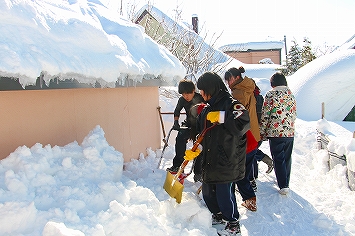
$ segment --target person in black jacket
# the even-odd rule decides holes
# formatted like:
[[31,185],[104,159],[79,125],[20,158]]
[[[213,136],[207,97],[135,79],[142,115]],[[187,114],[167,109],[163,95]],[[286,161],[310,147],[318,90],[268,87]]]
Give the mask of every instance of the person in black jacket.
[[205,107],[198,116],[197,125],[197,129],[200,133],[206,127],[210,126],[214,123],[220,123],[206,133],[201,143],[203,148],[200,155],[202,158],[202,192],[203,198],[208,208],[212,214],[212,224],[221,224],[227,222],[226,227],[218,234],[223,235],[235,235],[240,232],[239,217],[235,193],[235,182],[244,178],[245,174],[246,148],[246,133],[250,126],[250,121],[248,112],[240,102],[232,98],[227,89],[220,76],[213,72],[206,72],[197,80],[197,86],[202,96],[207,103]]
[[[174,111],[174,122],[173,129],[178,131],[175,142],[175,156],[173,159],[173,165],[165,170],[169,171],[174,173],[178,171],[180,166],[184,160],[184,157],[186,149],[186,144],[190,138],[193,142],[197,134],[196,127],[196,117],[191,116],[190,111],[191,107],[197,104],[205,102],[199,93],[195,92],[195,84],[190,80],[184,79],[179,82],[178,88],[178,92],[182,95],[178,100],[177,104]],[[195,182],[200,181],[201,177],[201,163],[200,158],[197,158],[195,162],[194,171],[194,178]],[[180,112],[184,109],[186,113],[186,119],[182,123],[182,128],[179,123]]]

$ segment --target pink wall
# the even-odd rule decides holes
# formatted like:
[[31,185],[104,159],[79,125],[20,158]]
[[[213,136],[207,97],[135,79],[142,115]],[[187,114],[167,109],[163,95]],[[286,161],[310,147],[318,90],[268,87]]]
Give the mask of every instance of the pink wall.
[[140,153],[146,153],[146,148],[150,147],[154,150],[161,146],[161,133],[158,113],[159,97],[158,87],[131,87],[127,88],[83,89],[85,88],[76,89],[31,90],[19,91],[0,91],[0,104],[1,108],[0,117],[0,159],[5,158],[19,146],[25,145],[30,148],[36,143],[63,146],[76,140],[80,145],[85,136],[98,124],[103,129],[108,143],[118,151],[123,153],[126,162],[133,158],[137,159]]
[[265,58],[269,58],[276,64],[281,64],[280,57],[281,59],[280,51],[275,50],[275,51],[270,50],[266,50],[265,51],[261,51],[241,52],[226,52],[226,54],[244,63],[251,64],[258,64],[259,61]]

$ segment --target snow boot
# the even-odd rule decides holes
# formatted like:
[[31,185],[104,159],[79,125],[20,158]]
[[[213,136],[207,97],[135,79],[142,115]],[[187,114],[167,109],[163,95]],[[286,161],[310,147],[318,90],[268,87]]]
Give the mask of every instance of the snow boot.
[[250,198],[244,201],[241,205],[245,207],[249,210],[254,212],[257,211],[256,198],[257,197],[254,197]]
[[225,222],[223,220],[223,216],[221,212],[220,212],[216,214],[213,214],[212,217],[212,225],[224,224]]
[[266,172],[268,174],[272,172],[270,171],[272,171],[274,167],[273,166],[273,161],[269,156],[265,154],[261,161],[262,161],[269,166],[268,167],[268,168]]
[[281,188],[279,191],[280,194],[283,195],[287,195],[289,192],[289,188],[285,187],[287,188]]
[[238,221],[231,221],[229,222],[228,222],[225,228],[225,229],[218,231],[218,235],[223,236],[230,236],[241,235],[240,225]]

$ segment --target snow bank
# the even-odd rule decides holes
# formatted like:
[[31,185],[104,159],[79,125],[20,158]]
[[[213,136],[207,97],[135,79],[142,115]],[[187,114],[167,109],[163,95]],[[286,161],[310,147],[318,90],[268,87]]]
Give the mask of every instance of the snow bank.
[[318,120],[321,116],[321,108],[323,101],[325,104],[325,117],[331,121],[342,121],[351,110],[355,103],[355,74],[353,68],[355,64],[355,50],[349,49],[350,50],[339,51],[319,57],[298,70],[295,74],[287,78],[288,84],[291,90],[295,95],[297,103],[297,117],[301,119],[309,121],[314,120]]
[[165,48],[157,44],[149,37],[144,34],[144,30],[139,26],[122,18],[115,9],[106,8],[102,2],[89,0],[79,1],[56,1],[46,0],[38,1],[24,0],[20,1],[12,0],[0,0],[0,55],[3,55],[0,67],[0,76],[20,78],[20,83],[24,86],[35,83],[42,72],[46,83],[53,78],[68,79],[75,78],[80,82],[93,84],[97,81],[101,83],[102,87],[113,87],[117,80],[124,84],[127,78],[136,81],[140,81],[144,78],[149,79],[158,77],[163,81],[175,83],[184,77],[185,69],[179,60]]

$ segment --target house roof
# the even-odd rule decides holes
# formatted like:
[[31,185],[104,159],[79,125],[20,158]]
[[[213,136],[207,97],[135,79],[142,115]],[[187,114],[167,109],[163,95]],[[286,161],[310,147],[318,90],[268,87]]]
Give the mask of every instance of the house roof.
[[355,34],[352,36],[346,41],[341,45],[335,48],[335,50],[353,49],[355,49]]
[[[143,18],[146,14],[150,14],[166,31],[170,32],[174,29],[174,34],[179,35],[188,34],[189,36],[185,38],[194,38],[194,44],[203,47],[199,56],[204,57],[208,52],[211,53],[213,52],[213,59],[215,63],[223,63],[229,60],[233,60],[232,58],[221,51],[213,47],[205,42],[205,38],[202,37],[194,31],[192,30],[192,26],[186,22],[177,22],[172,19],[164,13],[159,10],[153,6],[145,5],[139,10],[135,16],[134,22],[139,23]],[[213,69],[211,68],[204,68],[204,71]],[[181,39],[184,40],[184,38]]]
[[284,48],[284,42],[282,41],[268,41],[264,42],[251,42],[234,44],[230,44],[222,46],[219,49],[224,52],[237,51],[245,51],[264,50],[280,50]]
[[[206,50],[212,48],[216,52],[215,57],[220,59],[208,70],[215,71],[223,77],[226,70],[231,67],[238,67],[242,66],[246,69],[245,75],[249,77],[258,78],[268,78],[279,69],[280,65],[274,64],[246,64],[242,62],[227,55],[219,49],[213,48],[203,41],[205,40],[193,31],[191,25],[185,22],[176,22],[170,18],[165,14],[158,9],[152,6],[145,5],[138,11],[136,15],[135,22],[140,21],[137,19],[142,19],[145,14],[149,13],[153,18],[159,22],[163,22],[162,26],[168,28],[173,26],[178,28],[180,30],[184,30],[189,32],[197,37],[197,42],[202,42],[203,46]],[[282,48],[281,42],[276,42],[272,45],[277,48]],[[262,41],[259,45],[265,45]]]
[[174,84],[185,76],[186,70],[182,64],[169,50],[158,44],[145,34],[141,27],[121,17],[117,12],[102,4],[87,0],[79,1],[23,1],[9,0],[0,2],[0,55],[7,55],[1,59],[0,68],[0,77],[10,77],[19,78],[19,82],[23,87],[35,84],[38,77],[42,76],[43,80],[47,85],[54,77],[62,80],[75,78],[78,82],[90,84],[100,83],[101,87],[132,86],[139,84],[144,80],[157,81],[166,84]]

